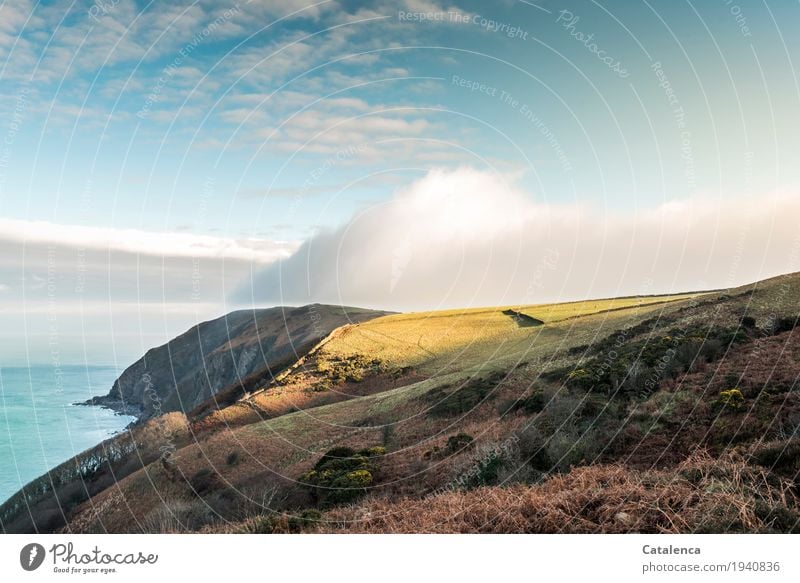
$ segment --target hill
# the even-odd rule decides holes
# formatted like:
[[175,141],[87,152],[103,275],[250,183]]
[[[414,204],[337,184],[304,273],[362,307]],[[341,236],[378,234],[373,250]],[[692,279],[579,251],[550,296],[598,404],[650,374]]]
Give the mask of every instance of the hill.
[[800,334],[796,328],[800,304],[800,275],[793,274],[726,291],[668,296],[388,315],[334,330],[277,375],[249,379],[244,390],[213,403],[207,401],[189,411],[157,416],[57,469],[0,508],[0,520],[5,531],[134,532],[796,532],[800,527],[797,497],[800,492]]
[[164,345],[149,350],[143,357],[126,369],[114,384],[108,395],[90,400],[87,404],[107,406],[144,419],[167,412],[188,411],[209,400],[221,391],[241,384],[243,380],[255,374],[270,378],[295,362],[298,358],[335,329],[350,323],[362,322],[386,313],[355,308],[335,307],[315,304],[298,308],[279,307],[268,309],[235,311],[211,321],[200,323]]

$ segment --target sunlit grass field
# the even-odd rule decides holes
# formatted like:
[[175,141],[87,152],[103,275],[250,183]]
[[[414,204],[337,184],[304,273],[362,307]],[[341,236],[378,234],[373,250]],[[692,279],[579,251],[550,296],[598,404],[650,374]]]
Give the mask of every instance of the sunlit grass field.
[[[346,358],[365,354],[397,367],[413,366],[428,374],[444,373],[464,369],[464,362],[474,363],[476,367],[489,366],[495,362],[519,361],[563,341],[566,333],[575,337],[567,344],[573,344],[582,339],[581,331],[589,322],[595,334],[604,321],[615,322],[620,319],[649,314],[670,305],[684,301],[700,294],[638,297],[590,300],[567,303],[465,309],[390,315],[347,328],[326,344],[319,352],[320,358]],[[513,310],[544,322],[541,326],[521,327],[514,318],[503,312]]]

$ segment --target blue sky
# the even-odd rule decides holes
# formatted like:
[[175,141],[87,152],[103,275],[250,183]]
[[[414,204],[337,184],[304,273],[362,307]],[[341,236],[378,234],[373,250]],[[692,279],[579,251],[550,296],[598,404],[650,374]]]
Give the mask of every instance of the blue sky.
[[[785,205],[796,199],[800,127],[798,78],[794,68],[799,42],[790,25],[800,17],[800,5],[786,2],[580,1],[557,2],[404,0],[400,2],[210,1],[163,3],[116,0],[41,2],[6,0],[0,7],[0,208],[7,250],[0,272],[0,314],[13,329],[24,311],[34,329],[46,335],[47,327],[34,316],[57,304],[65,336],[78,323],[86,325],[101,347],[111,328],[81,314],[79,307],[121,317],[132,338],[164,339],[199,317],[211,316],[237,304],[349,300],[398,309],[432,307],[466,301],[513,303],[515,295],[495,290],[434,302],[453,281],[428,289],[427,299],[391,296],[397,285],[366,283],[348,293],[315,293],[311,284],[263,297],[248,282],[248,274],[266,269],[264,288],[280,289],[280,265],[303,267],[302,249],[319,237],[342,250],[342,233],[359,232],[357,219],[384,207],[404,217],[403,201],[419,201],[410,185],[482,184],[512,190],[514,201],[536,208],[577,209],[608,227],[621,221],[633,229],[639,217],[693,201],[710,210],[715,233],[763,233],[748,245],[765,251],[749,264],[735,257],[715,260],[720,274],[699,279],[702,270],[672,271],[654,287],[728,285],[790,267],[791,252],[776,257],[767,247],[785,239],[794,224],[774,226],[771,216],[787,220]],[[597,286],[597,278],[555,285],[531,300],[631,291],[635,285],[617,277]],[[754,198],[778,196],[763,228],[736,224]],[[182,269],[197,272],[197,256],[205,262],[202,294],[178,279]],[[320,266],[316,279],[361,281],[354,273],[327,272]],[[482,235],[484,244],[508,227],[497,221]],[[736,234],[731,240],[709,237],[708,248],[736,246]],[[389,265],[405,243],[387,242]],[[128,284],[109,282],[111,272],[132,274]],[[45,294],[48,267],[61,286]],[[74,283],[85,276],[97,283],[90,289]],[[596,263],[594,258],[574,256],[569,263]],[[563,242],[562,258],[579,248]],[[441,207],[419,204],[435,216]],[[370,248],[368,239],[353,248]],[[651,276],[636,272],[636,282]],[[335,254],[319,265],[338,261]]]

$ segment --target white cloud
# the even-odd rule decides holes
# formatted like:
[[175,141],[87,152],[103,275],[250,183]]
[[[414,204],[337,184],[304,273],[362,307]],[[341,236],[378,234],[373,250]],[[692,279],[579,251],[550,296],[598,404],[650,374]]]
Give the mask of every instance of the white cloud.
[[159,257],[217,258],[249,261],[257,263],[268,263],[288,255],[297,247],[294,242],[253,239],[239,239],[170,232],[154,232],[131,229],[122,229],[58,224],[42,221],[31,221],[0,218],[0,240],[23,241],[28,243],[89,248],[96,250],[115,251]]
[[622,212],[577,205],[542,204],[494,174],[463,167],[454,171],[436,170],[399,192],[390,201],[370,207],[333,232],[321,234],[304,243],[292,258],[273,264],[237,292],[235,299],[274,303],[306,303],[315,301],[406,309],[530,303],[568,299],[728,287],[800,268],[800,197],[783,192],[760,198],[680,201],[642,212]]
[[227,299],[239,283],[252,269],[289,253],[296,245],[287,242],[202,236],[185,233],[155,233],[138,230],[86,227],[39,222],[0,219],[0,283],[0,337],[0,354],[16,362],[44,362],[51,359],[55,338],[60,358],[67,362],[107,362],[120,357],[125,365],[152,346],[164,342],[199,321],[215,317],[238,307],[229,304]]

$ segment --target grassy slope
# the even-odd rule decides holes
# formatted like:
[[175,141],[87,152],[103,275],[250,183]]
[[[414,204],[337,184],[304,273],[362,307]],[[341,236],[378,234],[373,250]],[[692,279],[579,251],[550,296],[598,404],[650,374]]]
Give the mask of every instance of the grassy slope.
[[516,357],[523,358],[532,351],[541,353],[543,346],[562,337],[565,330],[571,328],[570,319],[582,318],[580,325],[628,317],[636,313],[646,313],[663,304],[687,299],[696,295],[662,296],[585,301],[560,304],[546,304],[518,307],[514,309],[543,321],[548,326],[525,328],[518,326],[512,318],[504,314],[505,307],[456,310],[390,315],[346,330],[344,334],[323,348],[322,355],[343,358],[363,353],[390,362],[396,366],[416,366],[429,373],[438,373],[464,369],[464,363],[478,363],[501,360],[506,364]]
[[[150,463],[76,509],[69,528],[75,532],[204,530],[209,532],[292,530],[285,518],[264,517],[266,507],[295,514],[315,504],[299,480],[329,448],[385,446],[388,452],[375,461],[375,486],[362,504],[325,513],[318,530],[481,532],[496,522],[495,531],[603,531],[792,530],[792,466],[756,467],[746,460],[747,451],[772,460],[762,441],[780,453],[795,446],[785,435],[787,423],[800,425],[800,405],[793,382],[800,372],[800,339],[790,333],[758,337],[776,316],[798,315],[800,278],[795,274],[723,293],[610,300],[513,308],[545,322],[544,326],[522,328],[500,308],[387,316],[340,330],[284,379],[244,401],[193,423],[194,441],[178,449],[173,464]],[[661,383],[652,395],[636,398],[600,394],[570,386],[561,371],[602,361],[609,352],[607,342],[621,336],[638,351],[676,330],[709,331],[739,327],[744,312],[757,321],[746,342]],[[519,483],[511,487],[437,493],[499,452],[514,462],[482,484]],[[490,378],[489,389],[465,410],[442,416],[432,414],[443,400],[472,391],[476,380]],[[723,412],[713,408],[717,393],[733,381],[734,372],[746,395],[746,409]],[[331,380],[331,368],[354,362],[363,368],[363,381]],[[531,467],[531,428],[550,457],[544,472]],[[541,413],[513,406],[537,391],[544,395]],[[458,451],[448,451],[448,439],[463,432],[475,440]],[[197,476],[213,468],[214,483],[196,493]],[[755,344],[774,356],[767,366],[753,368],[764,357],[752,351]],[[649,336],[635,327],[642,322],[656,322],[660,328]],[[714,458],[694,451],[708,447]],[[557,501],[545,509],[543,500]]]
[[[255,407],[278,416],[262,421],[252,403],[227,408],[216,417],[221,421],[208,430],[208,419],[202,423],[207,432],[201,442],[181,449],[176,457],[179,476],[190,478],[206,467],[213,467],[227,485],[244,490],[265,484],[286,484],[306,470],[325,450],[342,443],[367,446],[386,441],[383,426],[391,426],[392,440],[400,452],[395,454],[396,472],[403,475],[428,444],[443,440],[459,422],[430,420],[426,414],[431,404],[419,402],[420,395],[444,385],[460,386],[473,375],[505,370],[524,363],[505,397],[517,396],[536,381],[541,371],[562,363],[569,348],[589,342],[627,324],[679,309],[688,296],[667,296],[525,307],[521,309],[546,322],[546,326],[522,328],[502,312],[504,308],[462,310],[387,316],[344,329],[311,356],[310,371],[299,369],[279,386],[256,397]],[[310,407],[319,395],[307,390],[319,375],[314,370],[317,360],[341,359],[364,354],[381,359],[396,368],[414,366],[416,375],[426,378],[398,388],[378,387],[382,392],[321,406]],[[153,464],[121,482],[121,491],[136,497],[136,521],[143,522],[162,504],[164,492],[171,492],[180,480],[157,464]],[[136,528],[127,505],[116,505],[103,519],[104,527],[112,531]],[[364,383],[344,383],[331,391],[338,399],[351,396],[346,391]],[[481,433],[501,435],[511,430],[503,425],[481,429]],[[233,451],[242,452],[241,459],[233,468],[225,462]],[[407,476],[397,475],[399,492],[409,489]],[[119,491],[107,492],[94,501],[99,505],[106,496],[120,496]],[[84,526],[95,530],[97,524]],[[328,391],[321,397],[331,398]]]

